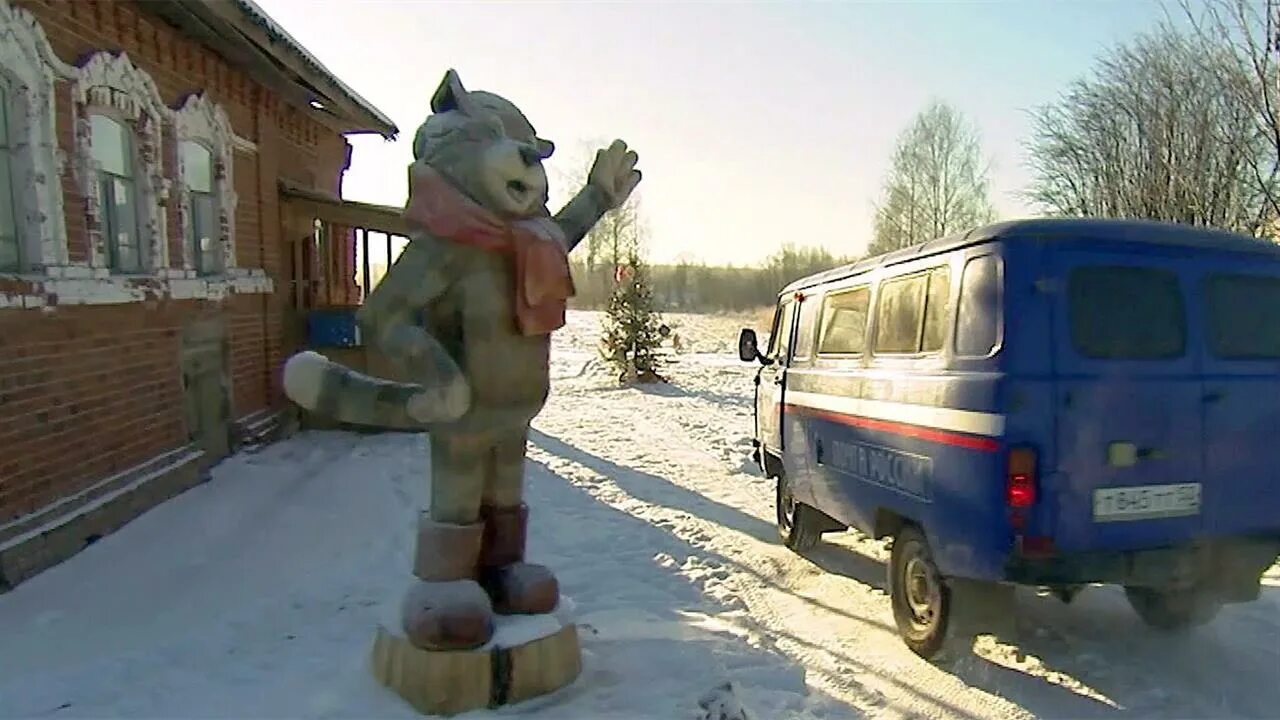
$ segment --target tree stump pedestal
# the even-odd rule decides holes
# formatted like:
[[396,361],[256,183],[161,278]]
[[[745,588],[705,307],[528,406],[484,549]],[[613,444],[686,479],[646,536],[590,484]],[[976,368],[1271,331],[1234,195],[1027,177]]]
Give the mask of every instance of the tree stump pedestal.
[[429,715],[450,716],[474,710],[513,704],[551,693],[572,683],[581,672],[582,662],[576,626],[570,618],[570,603],[563,597],[553,614],[497,617],[494,636],[488,644],[473,651],[424,651],[411,645],[395,623],[385,622],[377,626],[372,651],[372,671],[377,681],[395,692],[419,712]]

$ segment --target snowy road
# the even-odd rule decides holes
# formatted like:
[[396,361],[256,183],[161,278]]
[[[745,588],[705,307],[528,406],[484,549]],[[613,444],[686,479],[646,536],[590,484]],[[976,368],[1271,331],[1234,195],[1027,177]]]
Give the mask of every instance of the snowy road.
[[[885,547],[850,535],[830,537],[807,560],[782,549],[772,526],[772,488],[745,464],[751,418],[749,370],[732,357],[737,321],[680,317],[692,350],[671,369],[672,386],[618,389],[591,362],[597,317],[578,312],[557,339],[554,398],[534,425],[527,491],[533,510],[530,555],[556,569],[582,624],[586,668],[579,682],[554,697],[497,713],[559,719],[696,717],[698,696],[723,680],[734,680],[758,720],[778,718],[1280,717],[1280,572],[1274,571],[1261,602],[1227,608],[1214,624],[1182,640],[1149,634],[1113,589],[1090,589],[1071,606],[1025,593],[1020,604],[1018,647],[982,642],[975,656],[943,668],[919,661],[896,639],[883,586]],[[216,470],[214,480],[166,504],[0,599],[0,717],[103,718],[332,718],[415,717],[406,706],[374,684],[364,665],[373,626],[399,598],[409,564],[413,512],[422,497],[427,461],[420,436],[306,433],[258,453],[231,458]]]

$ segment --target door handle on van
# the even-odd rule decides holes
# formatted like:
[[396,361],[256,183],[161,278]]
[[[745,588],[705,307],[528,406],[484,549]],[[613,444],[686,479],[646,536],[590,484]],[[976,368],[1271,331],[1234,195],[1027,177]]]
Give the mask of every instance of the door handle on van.
[[1226,395],[1226,392],[1221,390],[1207,391],[1202,397],[1203,402],[1208,403],[1215,403],[1224,399]]
[[821,440],[815,440],[815,460],[816,464],[821,465],[823,464],[823,448]]

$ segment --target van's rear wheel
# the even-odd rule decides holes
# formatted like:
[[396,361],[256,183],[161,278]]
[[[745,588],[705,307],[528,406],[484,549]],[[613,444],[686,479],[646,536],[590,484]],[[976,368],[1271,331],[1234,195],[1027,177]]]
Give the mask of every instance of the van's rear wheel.
[[1198,586],[1177,589],[1125,586],[1125,594],[1132,608],[1147,625],[1162,631],[1179,631],[1206,624],[1214,618],[1222,607],[1222,602],[1213,594]]
[[925,659],[931,659],[942,650],[946,641],[951,612],[951,595],[933,559],[931,550],[922,531],[915,526],[906,525],[898,533],[893,542],[889,567],[889,590],[895,623],[902,639],[913,652]]
[[805,552],[815,547],[821,537],[820,519],[815,510],[795,499],[789,483],[783,475],[777,478],[776,495],[776,505],[777,525],[780,537],[787,548],[797,552]]

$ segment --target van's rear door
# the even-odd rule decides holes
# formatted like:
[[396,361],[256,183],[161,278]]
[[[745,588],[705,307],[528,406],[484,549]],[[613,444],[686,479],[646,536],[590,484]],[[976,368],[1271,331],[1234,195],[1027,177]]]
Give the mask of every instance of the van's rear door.
[[1220,537],[1280,531],[1280,264],[1251,257],[1246,261],[1221,258],[1201,263],[1202,276],[1199,289],[1205,329],[1203,344],[1206,508],[1213,509],[1205,518],[1207,534]]
[[1054,542],[1061,551],[1120,550],[1160,546],[1192,540],[1202,529],[1202,392],[1195,341],[1189,330],[1188,283],[1195,280],[1183,261],[1146,250],[1142,253],[1100,250],[1060,250],[1050,255],[1054,271],[1054,359],[1056,382],[1058,465],[1054,482],[1043,491],[1052,501]]

